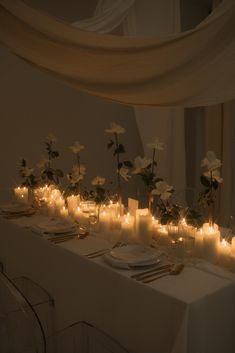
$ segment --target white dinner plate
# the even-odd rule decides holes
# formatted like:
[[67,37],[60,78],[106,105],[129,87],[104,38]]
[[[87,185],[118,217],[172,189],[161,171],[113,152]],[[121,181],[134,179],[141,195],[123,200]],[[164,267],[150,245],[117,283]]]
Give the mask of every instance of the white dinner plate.
[[140,245],[128,245],[122,247],[116,248],[110,251],[110,255],[116,259],[130,263],[131,262],[136,262],[140,263],[141,262],[150,261],[156,258],[156,249],[155,249]]
[[56,234],[56,233],[60,234],[61,233],[65,233],[74,232],[77,228],[75,224],[61,220],[52,219],[52,220],[42,222],[37,225],[37,228],[43,232]]
[[17,203],[13,203],[11,204],[6,204],[0,205],[0,209],[2,212],[3,213],[13,214],[24,213],[30,212],[32,209],[32,207],[30,205]]
[[104,260],[114,267],[122,269],[130,269],[143,267],[150,266],[156,264],[160,262],[160,257],[162,254],[162,252],[155,249],[150,248],[140,245],[126,245],[128,246],[117,248],[112,250],[108,253],[104,255]]

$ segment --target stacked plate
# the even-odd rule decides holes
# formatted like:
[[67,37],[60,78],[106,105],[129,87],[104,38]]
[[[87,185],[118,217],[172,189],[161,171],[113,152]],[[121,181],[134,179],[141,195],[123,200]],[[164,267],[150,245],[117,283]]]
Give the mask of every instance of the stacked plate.
[[30,205],[17,203],[15,203],[10,204],[5,204],[0,206],[0,210],[1,214],[7,218],[14,218],[33,215],[35,212],[35,211]]
[[146,267],[154,265],[160,262],[160,257],[162,254],[161,252],[155,249],[147,247],[140,245],[129,245],[122,247],[113,249],[108,253],[104,255],[105,260],[111,265],[118,268],[125,269],[130,269]]
[[40,223],[33,227],[32,226],[32,230],[42,235],[49,235],[47,236],[54,235],[72,235],[78,233],[78,230],[76,224],[62,220],[58,219],[51,219]]

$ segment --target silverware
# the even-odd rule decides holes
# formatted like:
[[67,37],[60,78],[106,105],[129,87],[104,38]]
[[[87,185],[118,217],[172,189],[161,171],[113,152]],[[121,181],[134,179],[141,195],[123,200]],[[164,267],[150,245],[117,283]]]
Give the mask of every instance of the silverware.
[[147,276],[152,275],[162,270],[169,269],[174,264],[165,264],[167,265],[158,266],[160,265],[155,266],[150,269],[137,274],[132,275],[131,278],[138,280],[142,280],[141,279],[146,277]]
[[119,241],[115,243],[111,249],[110,248],[102,249],[86,254],[85,256],[89,258],[93,258],[101,256],[109,252],[110,250],[123,245],[123,243],[119,242]]
[[159,275],[159,273],[151,276],[142,280],[142,283],[149,283],[165,276],[170,275],[177,275],[183,270],[184,266],[184,264],[180,263],[182,264],[175,264],[170,268],[164,272],[165,273]]
[[77,237],[78,239],[81,237],[78,237],[78,233],[72,233],[74,234],[69,234],[61,236],[57,235],[58,236],[47,237],[46,239],[50,241],[55,243],[65,241],[70,239],[73,238]]

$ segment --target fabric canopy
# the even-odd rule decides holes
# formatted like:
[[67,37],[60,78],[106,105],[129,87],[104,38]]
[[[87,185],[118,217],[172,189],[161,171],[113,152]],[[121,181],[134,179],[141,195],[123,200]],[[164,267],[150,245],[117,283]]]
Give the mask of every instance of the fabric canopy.
[[109,33],[118,27],[124,20],[128,14],[130,9],[136,1],[134,0],[107,0],[99,2],[96,8],[94,16],[91,18],[84,20],[77,21],[72,23],[72,25],[79,28],[83,30],[92,31],[102,33]]
[[82,31],[58,20],[17,0],[0,0],[0,42],[16,54],[36,66],[53,74],[57,77],[82,90],[95,95],[126,104],[137,105],[170,106],[195,106],[215,104],[235,98],[235,0],[225,0],[209,17],[193,30],[163,38],[135,38],[114,36]]

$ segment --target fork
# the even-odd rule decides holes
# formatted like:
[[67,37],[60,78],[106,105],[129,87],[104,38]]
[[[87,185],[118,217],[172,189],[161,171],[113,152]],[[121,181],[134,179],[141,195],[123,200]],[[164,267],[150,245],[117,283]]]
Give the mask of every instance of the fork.
[[158,273],[146,278],[142,280],[142,283],[149,283],[165,276],[170,275],[177,275],[183,270],[184,266],[185,265],[181,263],[179,264],[175,264],[170,268],[163,273],[161,274]]
[[89,258],[95,258],[103,255],[107,253],[112,249],[119,247],[122,247],[120,246],[125,245],[121,242],[119,241],[115,243],[111,248],[110,250],[110,248],[102,249],[86,254],[85,256]]
[[130,277],[136,280],[141,280],[148,277],[153,275],[169,269],[169,268],[173,266],[173,264],[171,263],[169,264],[164,265],[158,266],[160,265],[155,266],[152,268],[146,271],[136,274],[135,274]]

